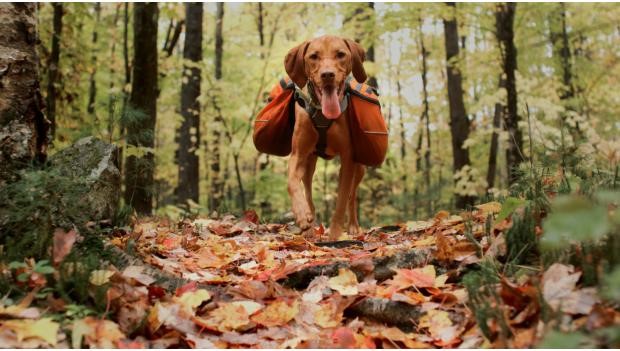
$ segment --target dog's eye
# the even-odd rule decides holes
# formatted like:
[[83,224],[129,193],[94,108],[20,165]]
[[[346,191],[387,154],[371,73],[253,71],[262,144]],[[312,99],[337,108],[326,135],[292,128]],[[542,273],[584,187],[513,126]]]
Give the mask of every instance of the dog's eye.
[[314,60],[318,59],[318,55],[315,53],[314,53],[310,55],[309,58],[309,59]]
[[346,54],[344,52],[340,51],[339,51],[336,56],[338,59],[342,59],[345,58]]

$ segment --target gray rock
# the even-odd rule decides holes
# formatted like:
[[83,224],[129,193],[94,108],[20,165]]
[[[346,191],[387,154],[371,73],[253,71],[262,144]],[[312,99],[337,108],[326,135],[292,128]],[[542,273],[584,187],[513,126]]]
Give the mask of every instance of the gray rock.
[[121,191],[120,172],[117,166],[118,150],[116,146],[91,136],[79,140],[72,145],[55,154],[49,159],[52,167],[57,170],[63,175],[84,179],[90,188],[85,200],[89,208],[90,216],[93,220],[112,219],[118,208]]

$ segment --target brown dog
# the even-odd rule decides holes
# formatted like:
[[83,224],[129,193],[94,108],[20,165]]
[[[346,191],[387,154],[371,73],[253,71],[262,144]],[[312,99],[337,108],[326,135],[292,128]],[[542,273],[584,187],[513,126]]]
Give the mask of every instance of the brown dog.
[[[339,155],[341,163],[335,212],[332,217],[329,229],[329,240],[337,240],[343,232],[346,209],[349,214],[348,233],[354,235],[360,231],[356,209],[356,196],[357,188],[365,173],[365,167],[353,161],[352,143],[347,118],[342,117],[340,103],[344,97],[345,79],[351,72],[357,82],[365,82],[367,77],[362,63],[365,57],[364,49],[357,42],[333,36],[324,36],[305,42],[289,51],[285,59],[285,67],[289,76],[305,93],[313,97],[313,104],[319,106],[324,117],[333,121],[327,132],[327,147],[324,153],[330,157]],[[312,199],[312,180],[317,160],[316,147],[319,135],[305,109],[296,102],[295,109],[295,123],[292,141],[292,150],[288,166],[288,191],[291,198],[293,212],[298,226],[304,231],[312,228],[315,217],[315,209]],[[307,86],[310,81],[311,87]]]

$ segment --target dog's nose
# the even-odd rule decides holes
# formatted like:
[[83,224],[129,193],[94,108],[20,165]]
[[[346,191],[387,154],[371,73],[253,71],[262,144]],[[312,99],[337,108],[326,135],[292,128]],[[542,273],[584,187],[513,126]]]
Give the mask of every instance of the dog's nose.
[[335,72],[331,71],[322,71],[320,77],[321,75],[321,79],[329,80],[330,79],[334,79],[335,77]]

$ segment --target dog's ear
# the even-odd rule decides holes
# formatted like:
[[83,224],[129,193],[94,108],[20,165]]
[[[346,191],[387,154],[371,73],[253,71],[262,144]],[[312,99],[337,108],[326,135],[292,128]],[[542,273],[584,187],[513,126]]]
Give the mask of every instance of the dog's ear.
[[367,79],[367,75],[364,68],[363,63],[365,59],[365,51],[360,44],[352,40],[348,39],[344,39],[345,42],[351,53],[352,61],[352,72],[354,77],[356,81],[360,83],[364,83]]
[[311,41],[306,41],[301,44],[291,49],[286,56],[284,61],[285,65],[285,69],[288,75],[295,84],[301,88],[302,88],[306,85],[308,78],[306,74],[305,69],[304,57],[307,49]]

